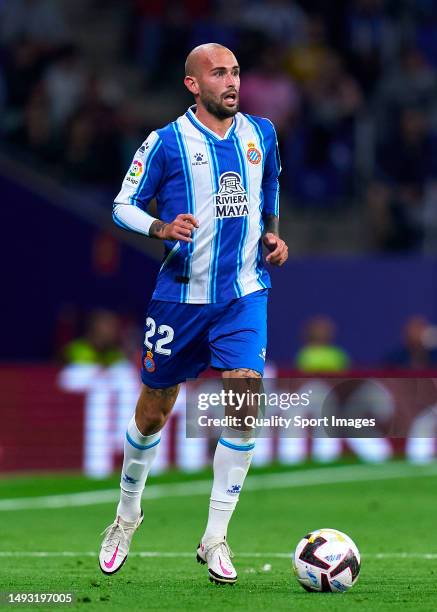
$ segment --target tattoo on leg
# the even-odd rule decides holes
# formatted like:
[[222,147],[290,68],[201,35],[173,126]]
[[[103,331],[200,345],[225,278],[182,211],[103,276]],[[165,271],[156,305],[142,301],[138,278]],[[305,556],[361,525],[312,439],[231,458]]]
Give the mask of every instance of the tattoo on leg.
[[247,378],[261,378],[261,374],[254,370],[247,368],[236,368],[222,373],[224,377]]
[[161,398],[173,398],[178,393],[179,389],[179,385],[167,388],[157,388],[145,387],[148,394],[153,396],[158,399]]
[[161,429],[167,420],[176,401],[180,385],[173,386],[168,388],[156,389],[143,385],[141,394],[136,407],[136,419],[137,427],[143,435],[150,435]]

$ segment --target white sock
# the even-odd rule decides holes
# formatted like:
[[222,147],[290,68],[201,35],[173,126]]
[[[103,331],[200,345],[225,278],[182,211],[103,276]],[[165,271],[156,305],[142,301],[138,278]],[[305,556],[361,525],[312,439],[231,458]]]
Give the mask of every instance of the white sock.
[[203,541],[211,539],[222,539],[226,537],[228,525],[239,498],[240,492],[250,465],[255,444],[254,439],[246,436],[238,438],[221,437],[217,445],[213,461],[214,477],[209,508],[209,515]]
[[141,498],[149,471],[156,455],[160,439],[160,432],[147,436],[143,436],[139,431],[136,425],[135,416],[133,416],[128,426],[124,446],[124,458],[120,485],[121,489],[120,501],[117,508],[117,513],[123,520],[131,522],[137,519],[141,511]]

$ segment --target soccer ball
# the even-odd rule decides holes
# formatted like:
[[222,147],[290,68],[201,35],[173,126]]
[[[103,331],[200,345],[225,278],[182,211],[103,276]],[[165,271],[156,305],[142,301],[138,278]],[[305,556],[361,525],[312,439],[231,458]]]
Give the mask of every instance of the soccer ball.
[[293,569],[298,581],[305,590],[312,592],[344,592],[350,589],[357,581],[360,570],[360,554],[354,542],[345,534],[334,529],[325,528],[313,531],[304,537],[297,545],[293,559]]

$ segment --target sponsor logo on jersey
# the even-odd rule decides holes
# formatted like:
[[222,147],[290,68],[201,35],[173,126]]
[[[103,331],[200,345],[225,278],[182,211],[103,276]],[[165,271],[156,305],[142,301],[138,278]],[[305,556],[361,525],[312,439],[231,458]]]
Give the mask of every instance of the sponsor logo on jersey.
[[219,181],[219,191],[215,196],[215,218],[227,218],[245,216],[249,215],[248,202],[248,196],[242,184],[241,176],[236,172],[226,172],[221,175]]
[[138,152],[139,155],[143,155],[145,152],[149,147],[149,143],[147,141],[143,143],[139,149]]
[[193,157],[194,157],[194,161],[192,163],[193,166],[197,166],[204,165],[208,164],[208,160],[204,159],[204,154],[200,153],[195,153]]
[[155,362],[153,358],[153,354],[151,351],[147,351],[146,356],[145,356],[143,361],[144,367],[148,372],[154,372],[156,368],[156,366]]
[[254,143],[249,141],[248,145],[247,158],[249,162],[255,165],[259,164],[262,158],[261,153],[256,147]]

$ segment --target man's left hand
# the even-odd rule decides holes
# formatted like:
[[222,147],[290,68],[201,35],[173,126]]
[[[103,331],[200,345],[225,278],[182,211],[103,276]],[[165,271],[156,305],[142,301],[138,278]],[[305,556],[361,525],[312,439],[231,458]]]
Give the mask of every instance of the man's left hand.
[[263,243],[270,252],[266,257],[266,261],[271,264],[279,266],[283,265],[288,258],[288,248],[284,241],[280,238],[271,232],[267,232],[263,237]]

